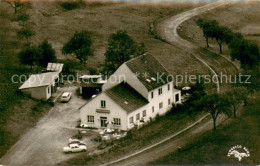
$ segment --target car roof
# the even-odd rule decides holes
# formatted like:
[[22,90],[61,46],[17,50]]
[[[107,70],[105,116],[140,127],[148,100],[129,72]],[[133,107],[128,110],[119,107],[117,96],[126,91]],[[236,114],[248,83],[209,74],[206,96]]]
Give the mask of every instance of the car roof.
[[63,96],[67,96],[71,93],[69,92],[65,92],[61,95]]
[[72,147],[77,146],[78,148],[79,145],[75,143],[76,144],[71,144],[68,146]]

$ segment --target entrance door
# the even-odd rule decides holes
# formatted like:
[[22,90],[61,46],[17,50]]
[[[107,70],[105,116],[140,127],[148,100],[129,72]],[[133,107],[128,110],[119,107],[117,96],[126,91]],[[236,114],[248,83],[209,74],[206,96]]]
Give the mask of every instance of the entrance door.
[[100,117],[101,125],[101,127],[107,127],[106,121],[107,123],[107,117]]

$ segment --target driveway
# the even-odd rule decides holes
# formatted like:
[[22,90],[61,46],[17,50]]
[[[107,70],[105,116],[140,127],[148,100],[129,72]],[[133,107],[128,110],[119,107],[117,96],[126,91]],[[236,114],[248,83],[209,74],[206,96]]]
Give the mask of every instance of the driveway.
[[[54,107],[50,110],[48,114],[39,121],[36,126],[29,131],[29,132],[22,136],[20,140],[4,155],[0,161],[1,164],[16,165],[37,165],[41,164],[46,165],[50,165],[58,163],[69,158],[73,157],[80,154],[64,154],[61,149],[68,144],[68,139],[73,135],[77,133],[75,127],[80,116],[78,108],[86,102],[85,100],[78,98],[75,94],[76,86],[71,87],[59,88],[57,93],[59,94],[64,91],[68,91],[73,93],[71,101],[67,103],[61,103],[57,101]],[[89,150],[91,150],[95,145],[88,139],[83,140],[86,142]]]

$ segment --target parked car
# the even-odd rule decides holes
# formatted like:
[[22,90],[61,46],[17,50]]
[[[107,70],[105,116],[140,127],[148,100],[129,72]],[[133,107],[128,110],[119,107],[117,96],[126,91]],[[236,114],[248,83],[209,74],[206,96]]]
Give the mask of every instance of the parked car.
[[69,145],[63,148],[63,152],[68,153],[81,152],[85,152],[87,149],[86,145],[72,144]]
[[72,144],[85,145],[86,145],[86,143],[82,141],[81,141],[78,139],[74,139],[70,138],[69,141],[69,145]]
[[68,92],[64,92],[61,97],[61,102],[67,102],[71,99],[72,93]]

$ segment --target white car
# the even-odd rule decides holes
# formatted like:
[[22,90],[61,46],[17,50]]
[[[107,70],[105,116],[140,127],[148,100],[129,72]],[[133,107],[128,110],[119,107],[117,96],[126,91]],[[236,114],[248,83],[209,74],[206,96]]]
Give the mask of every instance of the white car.
[[74,139],[70,138],[69,141],[69,145],[72,144],[85,145],[86,145],[86,143],[82,141],[81,141],[78,139]]
[[86,145],[81,145],[74,143],[76,144],[70,144],[67,146],[63,148],[63,152],[68,153],[81,152],[85,152],[87,149]]
[[71,99],[72,93],[68,92],[64,92],[61,97],[61,102],[67,102]]

